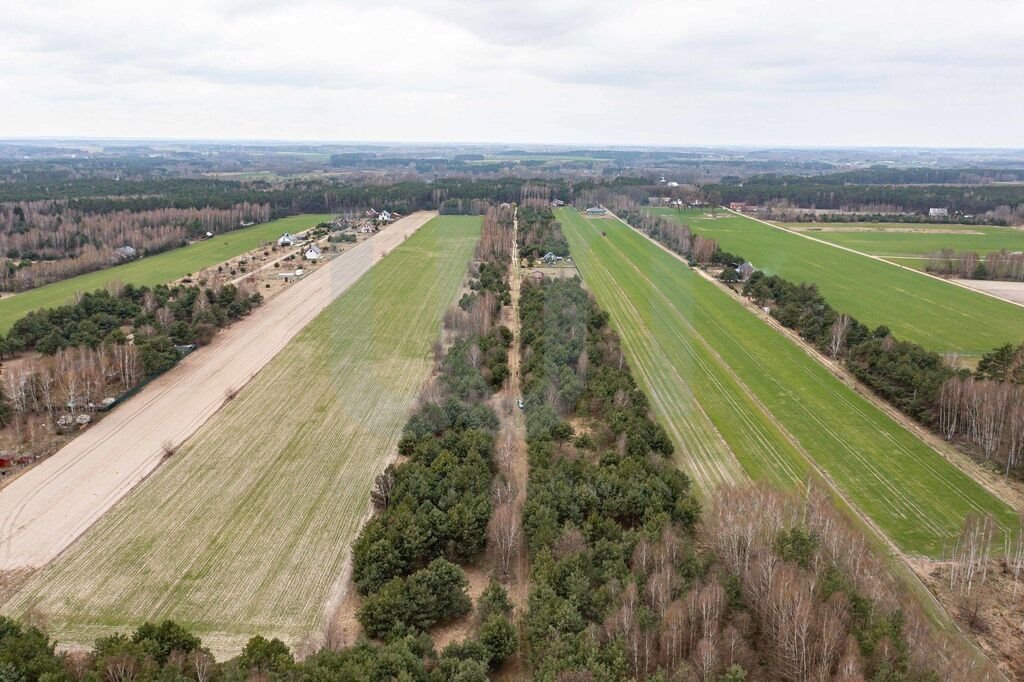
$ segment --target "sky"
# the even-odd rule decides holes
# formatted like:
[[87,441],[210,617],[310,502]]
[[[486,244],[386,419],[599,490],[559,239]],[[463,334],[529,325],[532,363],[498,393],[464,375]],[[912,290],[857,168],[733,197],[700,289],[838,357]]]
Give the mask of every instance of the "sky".
[[434,142],[488,142],[565,144],[1024,147],[1024,1],[1020,0],[677,0],[669,3],[592,0],[398,1],[258,0],[0,1],[0,137],[79,137]]

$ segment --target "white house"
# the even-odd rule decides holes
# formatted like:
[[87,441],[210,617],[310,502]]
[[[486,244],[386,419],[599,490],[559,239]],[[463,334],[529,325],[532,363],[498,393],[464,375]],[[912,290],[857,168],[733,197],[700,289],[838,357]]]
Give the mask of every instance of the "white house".
[[929,217],[948,217],[948,208],[929,208]]
[[386,210],[383,210],[376,215],[376,221],[381,224],[390,223],[392,219],[392,216],[390,212]]
[[278,246],[292,246],[294,242],[294,238],[291,234],[286,232],[287,233],[282,234],[277,241]]
[[368,223],[362,225],[359,230],[360,233],[365,234],[370,234],[374,232],[374,226]]
[[316,244],[312,244],[305,250],[304,255],[304,259],[311,261],[317,261],[321,259],[322,253],[320,249]]

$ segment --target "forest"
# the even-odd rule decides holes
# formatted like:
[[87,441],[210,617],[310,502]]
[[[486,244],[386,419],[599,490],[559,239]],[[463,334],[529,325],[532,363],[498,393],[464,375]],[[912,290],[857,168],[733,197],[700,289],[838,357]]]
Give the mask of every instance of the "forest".
[[204,345],[210,342],[219,329],[244,316],[263,301],[259,293],[227,284],[215,290],[198,285],[159,286],[152,288],[127,285],[116,291],[99,291],[82,295],[75,304],[32,312],[17,321],[8,335],[0,340],[0,356],[8,358],[25,353],[36,352],[6,364],[0,384],[0,426],[11,434],[10,445],[34,458],[51,454],[58,445],[52,435],[73,429],[77,415],[90,415],[174,366],[192,344]]
[[[0,204],[0,291],[21,291],[173,248],[184,246],[191,240],[206,238],[207,232],[217,234],[269,219],[269,205],[241,203],[227,208],[162,208],[137,211],[122,210],[100,213],[88,213],[73,207],[66,201],[34,201]],[[116,251],[126,246],[132,249],[126,255]]]

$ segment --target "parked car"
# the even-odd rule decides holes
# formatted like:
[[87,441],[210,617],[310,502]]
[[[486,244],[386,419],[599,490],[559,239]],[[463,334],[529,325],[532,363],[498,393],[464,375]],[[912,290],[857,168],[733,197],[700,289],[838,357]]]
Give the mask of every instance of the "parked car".
[[517,406],[520,410],[525,408],[525,404],[523,399],[518,399],[517,402]]

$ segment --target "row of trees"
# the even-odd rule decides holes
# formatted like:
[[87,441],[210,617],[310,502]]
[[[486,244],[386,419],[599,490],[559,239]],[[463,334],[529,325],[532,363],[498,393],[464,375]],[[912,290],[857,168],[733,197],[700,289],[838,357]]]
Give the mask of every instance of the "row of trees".
[[744,286],[743,293],[758,305],[771,308],[771,315],[783,325],[797,331],[802,338],[832,359],[844,362],[851,371],[874,391],[908,415],[929,426],[935,423],[938,394],[943,384],[953,373],[941,356],[914,343],[896,340],[886,326],[880,326],[872,330],[852,316],[834,310],[813,284],[795,284],[775,275],[768,276],[757,270]]
[[282,641],[257,635],[249,640],[238,657],[218,663],[198,636],[174,622],[145,623],[131,633],[119,633],[98,639],[90,650],[57,653],[56,646],[41,629],[0,616],[0,674],[4,679],[25,682],[78,682],[82,680],[120,682],[247,682],[253,680],[295,681],[330,680],[342,682],[384,682],[395,679],[422,682],[487,682],[489,669],[514,650],[515,638],[497,624],[506,621],[511,608],[504,590],[493,582],[482,595],[476,616],[478,637],[451,645],[439,654],[426,634],[403,637],[381,645],[364,639],[350,647],[338,649],[325,648],[299,661]]
[[692,232],[689,227],[647,211],[638,203],[624,194],[607,195],[605,205],[630,225],[662,244],[674,252],[687,258],[692,265],[701,264],[718,264],[734,267],[744,262],[741,256],[720,250],[716,240]]
[[1024,253],[1003,250],[989,253],[982,259],[976,251],[956,252],[952,249],[943,249],[929,254],[925,267],[926,271],[935,274],[973,279],[1024,281]]
[[87,213],[65,201],[12,202],[0,204],[0,290],[20,291],[110,266],[120,260],[114,250],[126,245],[134,248],[139,256],[152,254],[182,245],[209,232],[218,233],[236,229],[244,223],[263,222],[270,218],[270,207],[266,204],[240,203],[227,208],[157,208],[138,211],[122,210],[100,213]]

